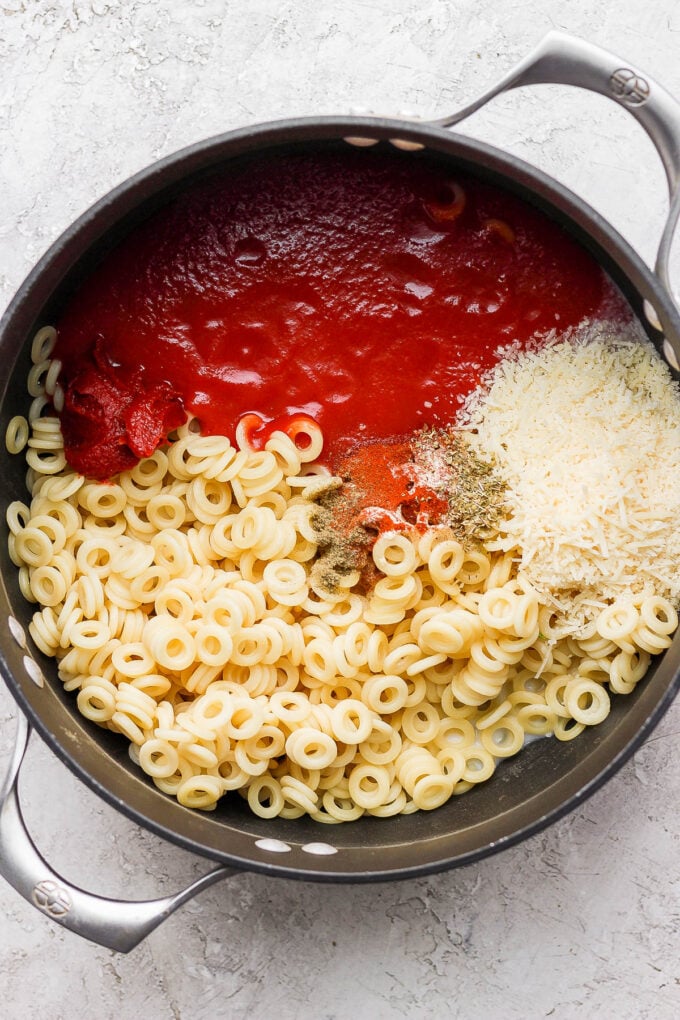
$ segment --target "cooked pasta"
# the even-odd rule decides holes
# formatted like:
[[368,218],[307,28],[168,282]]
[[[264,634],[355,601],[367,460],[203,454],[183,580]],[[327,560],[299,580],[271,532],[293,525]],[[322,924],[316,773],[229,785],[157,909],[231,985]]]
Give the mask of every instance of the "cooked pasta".
[[465,547],[444,527],[383,532],[374,543],[371,559],[380,577],[367,593],[358,588],[359,571],[351,571],[330,591],[314,570],[318,549],[313,517],[315,496],[328,481],[319,461],[322,433],[306,420],[298,435],[275,431],[261,451],[251,451],[243,428],[234,447],[225,436],[202,436],[192,420],[177,430],[165,447],[105,484],[76,475],[65,462],[58,417],[51,416],[50,394],[57,395],[60,364],[50,358],[56,334],[48,327],[35,335],[28,391],[35,399],[28,417],[10,421],[5,442],[12,453],[28,450],[30,501],[12,503],[7,511],[9,549],[24,597],[37,605],[29,629],[37,649],[57,660],[59,676],[86,718],[127,738],[134,759],[160,790],[192,809],[211,810],[226,793],[238,791],[262,818],[309,816],[326,824],[433,809],[491,777],[500,760],[519,753],[527,736],[548,735],[567,741],[608,716],[610,693],[629,694],[644,675],[651,658],[668,646],[679,619],[671,602],[658,596],[632,595],[603,604],[593,626],[574,638],[552,630],[553,611],[518,568],[520,551]]

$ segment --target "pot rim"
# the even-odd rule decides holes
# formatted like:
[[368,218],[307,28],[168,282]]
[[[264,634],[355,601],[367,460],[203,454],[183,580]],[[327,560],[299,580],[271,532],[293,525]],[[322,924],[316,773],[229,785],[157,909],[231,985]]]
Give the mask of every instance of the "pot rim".
[[[15,355],[26,342],[25,328],[35,307],[42,308],[65,271],[52,280],[55,261],[73,263],[148,200],[161,198],[199,173],[238,156],[288,144],[338,141],[349,136],[410,143],[459,161],[470,173],[488,177],[542,209],[577,236],[612,276],[625,278],[641,301],[634,310],[644,326],[642,297],[652,302],[667,337],[676,345],[680,336],[680,316],[660,281],[606,219],[561,183],[510,153],[435,125],[380,118],[309,117],[282,120],[236,129],[195,143],[154,162],[115,186],[88,208],[60,234],[24,280],[0,320],[0,343],[11,346]],[[518,843],[566,815],[602,786],[634,753],[668,709],[680,687],[680,669],[672,670],[671,659],[680,655],[680,638],[661,659],[656,673],[662,695],[642,698],[645,713],[642,723],[618,726],[619,740],[604,740],[557,784],[563,794],[544,811],[534,801],[546,800],[547,787],[497,818],[528,812],[529,820],[474,848],[455,851],[456,834],[424,835],[416,844],[384,841],[366,846],[359,839],[329,855],[303,849],[312,841],[307,827],[301,839],[291,838],[276,819],[270,836],[290,845],[285,854],[258,847],[255,834],[234,829],[230,819],[219,824],[220,831],[240,837],[224,850],[214,840],[204,843],[159,820],[162,813],[174,819],[187,810],[176,804],[169,812],[167,798],[144,780],[130,784],[130,799],[115,792],[104,752],[96,772],[85,766],[77,755],[85,727],[74,717],[58,734],[45,722],[40,707],[40,691],[18,666],[24,652],[15,653],[5,619],[0,621],[0,670],[18,705],[48,745],[82,782],[128,818],[183,848],[233,866],[283,877],[327,881],[380,881],[425,875],[471,862]],[[423,854],[410,852],[398,866],[385,868],[385,851],[417,846]],[[151,799],[137,794],[141,784],[159,805],[159,811],[151,814],[133,804]],[[192,828],[209,832],[212,819],[201,818]],[[318,842],[325,843],[327,829],[314,825]],[[356,867],[341,866],[343,858],[357,859]],[[427,828],[427,814],[421,813],[423,828]],[[378,826],[394,821],[375,819]],[[7,379],[1,397],[5,403]]]

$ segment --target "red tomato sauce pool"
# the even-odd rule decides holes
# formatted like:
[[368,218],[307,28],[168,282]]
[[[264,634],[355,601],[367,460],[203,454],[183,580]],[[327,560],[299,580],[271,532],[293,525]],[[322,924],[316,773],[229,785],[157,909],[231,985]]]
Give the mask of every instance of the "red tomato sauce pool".
[[359,441],[405,435],[423,425],[450,425],[465,397],[495,360],[498,346],[576,324],[584,318],[622,314],[623,302],[593,258],[553,222],[512,194],[455,172],[430,157],[383,149],[359,150],[348,148],[259,156],[189,189],[134,230],[99,266],[71,300],[57,325],[66,403],[62,418],[68,460],[78,471],[103,478],[129,465],[154,448],[188,411],[198,417],[204,432],[234,436],[237,421],[250,412],[262,419],[259,438],[299,414],[311,415],[324,430],[326,463],[331,467]]

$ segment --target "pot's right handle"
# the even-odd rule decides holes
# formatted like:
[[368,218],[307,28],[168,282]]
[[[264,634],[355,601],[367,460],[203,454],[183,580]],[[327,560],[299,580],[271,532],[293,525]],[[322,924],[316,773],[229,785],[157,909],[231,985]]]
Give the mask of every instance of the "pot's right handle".
[[26,899],[57,923],[83,937],[110,949],[126,954],[180,906],[206,887],[230,875],[239,874],[235,869],[219,867],[202,876],[177,894],[153,900],[137,901],[116,900],[90,893],[68,882],[54,871],[37,850],[25,826],[18,797],[17,782],[30,734],[30,728],[24,716],[20,712],[14,755],[7,775],[0,791],[0,874]]
[[[658,84],[616,56],[584,40],[562,32],[554,31],[546,35],[535,50],[509,72],[499,83],[453,115],[434,122],[445,127],[457,124],[499,94],[521,86],[535,84],[568,84],[602,94],[627,109],[643,127],[653,142],[663,163],[669,187],[670,209],[657,254],[655,271],[680,312],[680,303],[674,296],[668,269],[671,244],[680,213],[680,104]],[[650,317],[651,324],[660,329],[661,325]]]

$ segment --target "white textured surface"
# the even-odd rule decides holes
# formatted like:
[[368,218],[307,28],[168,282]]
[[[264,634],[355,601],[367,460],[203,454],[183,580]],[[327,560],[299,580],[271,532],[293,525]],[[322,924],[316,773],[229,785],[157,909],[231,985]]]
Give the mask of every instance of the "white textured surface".
[[[76,1020],[83,1018],[321,1018],[530,1018],[615,1017],[619,1020],[668,1020],[680,1015],[680,981],[677,963],[680,908],[678,796],[680,792],[680,705],[674,707],[638,754],[610,783],[570,817],[520,847],[457,872],[384,886],[326,887],[244,875],[204,892],[125,958],[66,934],[0,883],[0,1015],[11,1020]],[[589,0],[128,0],[0,0],[0,305],[4,306],[34,261],[80,211],[130,173],[194,140],[229,128],[290,115],[347,112],[354,107],[442,116],[491,83],[553,26],[569,30],[622,54],[680,96],[680,8],[675,0],[594,4]],[[595,205],[651,261],[665,206],[663,176],[648,140],[624,113],[601,99],[564,89],[544,87],[497,101],[468,130],[550,171]],[[140,830],[95,798],[36,740],[31,747],[22,782],[27,818],[48,858],[69,878],[105,894],[147,896],[173,891],[205,870],[207,863]],[[0,693],[1,764],[9,757],[15,707],[3,687]]]

